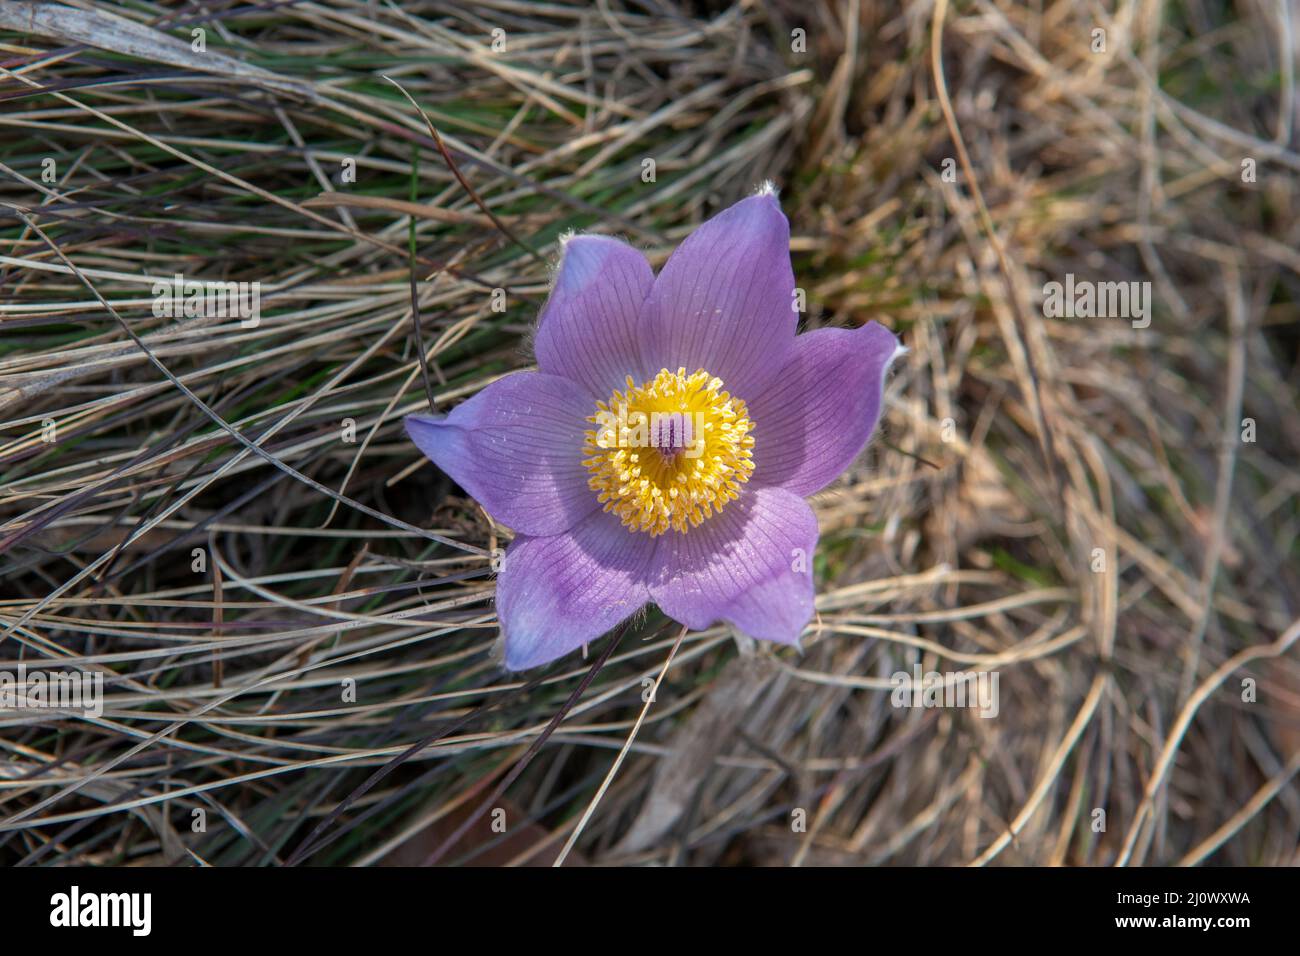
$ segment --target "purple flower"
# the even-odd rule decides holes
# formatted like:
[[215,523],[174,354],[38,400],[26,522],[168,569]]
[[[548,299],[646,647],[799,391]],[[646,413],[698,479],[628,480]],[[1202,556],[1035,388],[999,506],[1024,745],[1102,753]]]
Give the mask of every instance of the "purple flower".
[[901,349],[895,336],[875,321],[855,330],[823,329],[796,337],[796,291],[789,254],[789,226],[772,191],[765,189],[701,225],[675,251],[656,278],[643,254],[623,242],[593,234],[569,239],[535,339],[538,370],[506,375],[443,417],[409,416],[405,426],[416,446],[515,533],[498,577],[497,604],[511,670],[543,665],[602,635],[652,601],[677,622],[698,630],[724,620],[752,637],[795,645],[813,613],[812,557],[819,534],[814,514],[804,499],[834,480],[862,450],[879,419],[885,371]]

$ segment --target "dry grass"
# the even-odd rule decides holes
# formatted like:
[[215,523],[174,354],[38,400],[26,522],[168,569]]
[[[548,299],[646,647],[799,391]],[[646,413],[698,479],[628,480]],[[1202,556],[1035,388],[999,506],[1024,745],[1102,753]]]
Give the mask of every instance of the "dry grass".
[[[103,672],[108,693],[102,718],[0,711],[0,861],[25,864],[546,863],[572,842],[568,862],[712,864],[1296,863],[1300,820],[1300,608],[1296,331],[1300,230],[1294,65],[1300,28],[1270,3],[1003,4],[643,4],[345,2],[119,8],[147,32],[56,9],[30,34],[33,5],[0,5],[0,223],[7,246],[0,260],[0,661]],[[890,383],[884,432],[839,485],[819,496],[819,618],[803,649],[742,648],[722,629],[685,635],[657,612],[548,671],[512,679],[495,662],[491,556],[509,537],[404,440],[399,419],[429,400],[445,408],[529,360],[526,344],[561,232],[582,228],[627,235],[658,263],[694,223],[768,177],[782,185],[810,327],[880,319],[912,350]],[[1068,273],[1101,281],[1151,280],[1155,306],[1147,329],[1121,319],[1045,319],[1040,289]],[[174,275],[262,282],[262,321],[154,318],[151,286]],[[919,661],[927,669],[997,671],[1000,713],[891,707],[890,675]],[[429,115],[455,164],[448,165],[403,90]],[[207,54],[189,49],[191,27],[206,27]],[[1094,26],[1107,29],[1107,52],[1091,52]]]

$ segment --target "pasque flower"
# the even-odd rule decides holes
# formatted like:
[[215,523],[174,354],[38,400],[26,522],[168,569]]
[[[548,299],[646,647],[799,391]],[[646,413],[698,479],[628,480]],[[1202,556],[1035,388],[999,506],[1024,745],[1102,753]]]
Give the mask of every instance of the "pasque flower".
[[702,224],[677,248],[656,277],[643,254],[619,240],[585,234],[569,239],[535,338],[538,371],[517,372],[498,380],[442,417],[409,415],[405,427],[417,447],[515,533],[497,577],[497,601],[509,669],[520,670],[551,661],[599,637],[652,601],[668,616],[694,630],[725,621],[751,637],[795,645],[813,613],[812,559],[819,532],[805,498],[834,480],[862,450],[878,421],[887,366],[902,351],[894,335],[875,321],[853,330],[823,329],[796,336],[798,313],[786,217],[767,188]]

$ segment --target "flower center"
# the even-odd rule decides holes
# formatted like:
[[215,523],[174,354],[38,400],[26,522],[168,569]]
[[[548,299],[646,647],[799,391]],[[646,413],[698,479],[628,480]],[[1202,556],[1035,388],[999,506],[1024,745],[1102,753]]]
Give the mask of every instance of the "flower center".
[[738,489],[752,474],[753,427],[744,402],[722,390],[723,382],[702,369],[688,376],[683,367],[673,373],[665,369],[639,386],[628,376],[626,392],[615,391],[608,402],[598,402],[596,414],[587,419],[599,427],[586,433],[584,466],[591,472],[588,482],[607,512],[616,512],[625,527],[657,536],[671,528],[682,533],[696,526],[738,496]]

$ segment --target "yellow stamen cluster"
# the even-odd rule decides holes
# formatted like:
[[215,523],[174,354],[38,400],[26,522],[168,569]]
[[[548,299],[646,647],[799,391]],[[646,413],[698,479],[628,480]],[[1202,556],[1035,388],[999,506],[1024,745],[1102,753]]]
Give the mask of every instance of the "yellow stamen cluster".
[[625,527],[657,536],[671,528],[682,533],[699,524],[737,497],[739,488],[752,474],[753,427],[744,402],[722,390],[723,381],[701,369],[688,376],[682,367],[674,373],[665,369],[640,386],[629,376],[626,391],[615,391],[608,402],[599,402],[596,414],[587,419],[599,427],[586,433],[584,466],[591,472],[588,482],[607,512],[616,513]]

